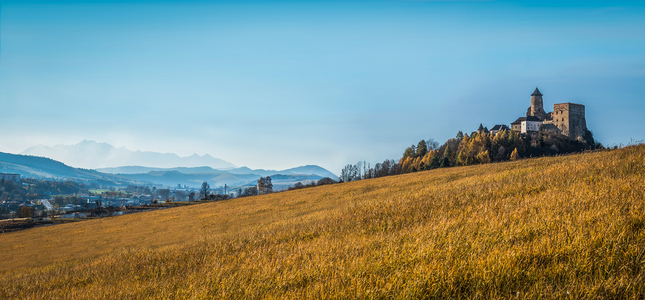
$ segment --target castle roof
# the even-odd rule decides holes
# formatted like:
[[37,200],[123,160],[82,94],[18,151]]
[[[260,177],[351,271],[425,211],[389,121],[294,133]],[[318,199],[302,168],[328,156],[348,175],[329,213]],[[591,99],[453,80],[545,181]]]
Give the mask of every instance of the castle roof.
[[530,95],[533,96],[543,96],[542,92],[541,94],[538,88],[536,87],[535,91]]
[[490,130],[493,131],[498,131],[505,130],[509,130],[509,128],[505,125],[496,125]]
[[529,116],[525,118],[525,121],[542,121],[542,120],[535,116]]
[[483,126],[483,125],[481,122],[480,125],[478,129],[478,131],[480,131],[484,129]]
[[511,125],[516,124],[520,124],[521,122],[526,120],[526,117],[519,117],[516,121],[512,122]]

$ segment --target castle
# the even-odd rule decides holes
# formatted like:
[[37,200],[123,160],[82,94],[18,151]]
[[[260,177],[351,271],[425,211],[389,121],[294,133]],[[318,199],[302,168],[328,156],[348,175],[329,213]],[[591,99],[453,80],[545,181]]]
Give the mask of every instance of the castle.
[[584,137],[587,130],[585,116],[585,106],[580,104],[570,103],[562,103],[554,104],[554,111],[546,113],[543,108],[543,103],[542,94],[537,87],[531,95],[531,105],[527,110],[526,117],[521,117],[511,124],[511,130],[521,133],[527,133],[536,132],[541,129],[543,130],[556,132],[567,136],[571,139],[578,139]]

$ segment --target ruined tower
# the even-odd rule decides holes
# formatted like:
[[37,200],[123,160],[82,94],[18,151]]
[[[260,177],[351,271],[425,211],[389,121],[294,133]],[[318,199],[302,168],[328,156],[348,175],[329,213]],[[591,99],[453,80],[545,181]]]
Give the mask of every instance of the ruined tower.
[[547,119],[547,115],[543,108],[543,100],[542,98],[543,94],[539,91],[540,90],[536,87],[535,91],[531,94],[531,106],[527,111],[527,117],[530,116],[534,116],[538,118],[543,121]]

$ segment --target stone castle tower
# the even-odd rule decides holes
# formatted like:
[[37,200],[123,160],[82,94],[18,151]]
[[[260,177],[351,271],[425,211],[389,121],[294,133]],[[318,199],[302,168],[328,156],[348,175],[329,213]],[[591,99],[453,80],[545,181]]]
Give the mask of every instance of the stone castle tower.
[[542,98],[543,94],[539,91],[540,90],[536,87],[535,91],[531,94],[531,105],[529,109],[527,111],[527,117],[530,116],[534,116],[538,118],[543,121],[547,120],[548,116],[544,110],[543,107],[543,100]]
[[570,103],[560,103],[558,104],[554,104],[554,111],[551,113],[552,117],[552,123],[565,135],[572,139],[575,139],[579,137],[584,137],[587,129],[585,115],[585,106],[580,104]]

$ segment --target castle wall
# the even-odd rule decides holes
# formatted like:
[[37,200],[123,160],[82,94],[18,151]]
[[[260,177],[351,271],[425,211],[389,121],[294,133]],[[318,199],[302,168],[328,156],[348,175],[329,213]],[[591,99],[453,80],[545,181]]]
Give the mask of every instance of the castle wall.
[[580,136],[584,136],[586,130],[585,107],[584,105],[571,103],[561,103],[557,104],[554,104],[554,110],[552,113],[552,121],[555,126],[563,132],[561,133],[572,139],[576,139]]

